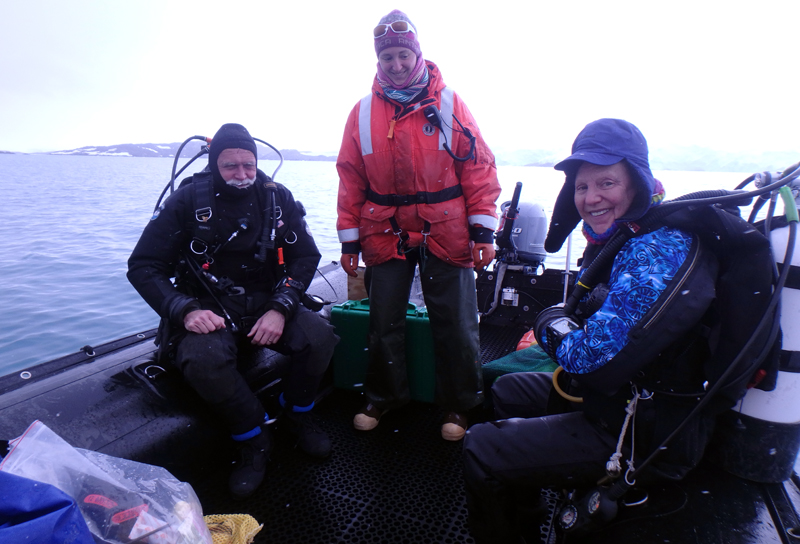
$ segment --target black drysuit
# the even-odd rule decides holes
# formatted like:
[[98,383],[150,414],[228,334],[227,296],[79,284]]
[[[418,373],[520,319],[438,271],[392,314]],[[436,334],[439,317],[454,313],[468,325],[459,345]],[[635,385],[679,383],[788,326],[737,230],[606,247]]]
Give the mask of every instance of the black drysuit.
[[[185,181],[164,203],[147,225],[128,262],[128,279],[144,299],[162,318],[159,338],[161,351],[172,359],[189,384],[222,415],[234,435],[249,431],[264,421],[264,409],[237,369],[239,349],[252,347],[247,334],[259,318],[269,310],[281,311],[286,320],[283,333],[278,343],[269,347],[291,356],[291,367],[285,380],[284,395],[288,404],[302,406],[311,405],[338,339],[327,321],[299,304],[302,294],[313,278],[320,256],[300,208],[287,188],[279,184],[271,185],[268,177],[259,170],[255,184],[246,189],[236,189],[211,180],[211,172],[202,172]],[[206,309],[226,318],[226,327],[208,334],[195,334],[184,329],[184,318],[190,311]],[[266,185],[274,186],[276,227],[275,248],[267,252],[263,263],[257,258],[266,223],[272,224],[270,192]],[[202,208],[211,207],[211,216],[202,221],[207,214]],[[279,263],[278,248],[282,251],[284,265]],[[204,190],[211,197],[198,197]]]

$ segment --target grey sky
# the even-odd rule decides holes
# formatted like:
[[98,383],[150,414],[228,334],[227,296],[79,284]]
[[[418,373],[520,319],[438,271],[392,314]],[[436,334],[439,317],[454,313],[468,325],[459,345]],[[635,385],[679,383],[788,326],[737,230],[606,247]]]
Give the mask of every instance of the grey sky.
[[504,150],[543,148],[566,152],[582,126],[599,117],[622,117],[638,125],[653,146],[696,145],[730,151],[800,151],[797,24],[800,2],[790,1],[527,1],[440,2],[435,0],[318,2],[236,1],[7,0],[3,2],[0,53],[0,151],[47,151],[91,145],[179,141],[196,134],[211,136],[223,122],[238,122],[277,147],[317,152],[337,152],[348,112],[369,91],[376,65],[371,32],[380,17],[396,7],[406,12],[418,29],[423,56],[437,63],[446,81],[465,99],[490,146]]

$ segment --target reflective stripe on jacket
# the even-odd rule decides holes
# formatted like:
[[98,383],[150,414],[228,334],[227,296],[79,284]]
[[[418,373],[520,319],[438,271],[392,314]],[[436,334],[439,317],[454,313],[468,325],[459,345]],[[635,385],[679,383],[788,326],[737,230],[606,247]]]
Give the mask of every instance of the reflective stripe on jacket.
[[[348,119],[337,163],[339,182],[337,231],[341,242],[360,241],[363,258],[367,265],[373,266],[394,258],[403,258],[397,251],[398,238],[393,232],[389,219],[393,216],[402,230],[409,235],[408,245],[412,247],[422,245],[425,222],[430,223],[430,234],[427,238],[428,249],[437,257],[456,266],[473,267],[468,226],[476,224],[493,229],[497,226],[496,200],[500,193],[494,157],[485,143],[471,114],[458,95],[446,87],[435,64],[426,61],[431,76],[427,92],[416,104],[405,106],[386,97],[376,79],[371,94],[355,105]],[[379,205],[367,199],[367,190],[383,195],[414,195],[418,193],[434,193],[461,184],[463,196],[432,204],[421,203],[402,206]],[[458,157],[466,156],[470,149],[470,140],[461,133],[453,114],[475,135],[475,160],[454,161],[444,148],[445,142]],[[444,132],[432,126],[422,112],[430,104],[436,105],[442,113]]]

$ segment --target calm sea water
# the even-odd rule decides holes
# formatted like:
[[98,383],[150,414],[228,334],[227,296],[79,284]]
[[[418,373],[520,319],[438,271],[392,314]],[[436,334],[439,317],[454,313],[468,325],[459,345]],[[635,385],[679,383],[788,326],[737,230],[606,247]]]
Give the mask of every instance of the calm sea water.
[[[172,159],[30,155],[0,155],[0,203],[3,207],[0,238],[0,278],[4,281],[0,317],[0,375],[81,350],[84,345],[95,345],[158,326],[158,318],[131,287],[126,278],[126,261],[152,213],[157,198],[170,176]],[[323,256],[321,264],[339,259],[340,247],[336,237],[336,199],[338,179],[334,162],[286,161],[275,179],[288,186],[308,210],[308,221]],[[510,200],[516,181],[523,182],[522,200],[539,202],[549,214],[564,175],[546,167],[499,167],[503,193],[497,203]],[[689,172],[660,172],[656,174],[666,186],[668,198],[703,189],[732,188],[748,174]],[[566,258],[566,247],[559,254],[547,257],[546,266],[563,269]],[[577,235],[569,258],[573,265],[583,248],[582,236]],[[278,163],[261,160],[259,167],[270,175]]]

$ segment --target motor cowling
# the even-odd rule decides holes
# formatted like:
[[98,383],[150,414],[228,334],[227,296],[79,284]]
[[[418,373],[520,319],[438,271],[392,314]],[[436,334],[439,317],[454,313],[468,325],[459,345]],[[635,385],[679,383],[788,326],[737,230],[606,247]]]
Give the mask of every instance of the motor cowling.
[[[510,237],[516,252],[518,260],[526,264],[537,265],[543,262],[546,256],[544,245],[548,227],[547,217],[544,208],[537,203],[521,202],[518,205],[519,214],[515,217]],[[507,208],[512,202],[505,202],[500,206],[504,216],[498,232],[503,231]]]

